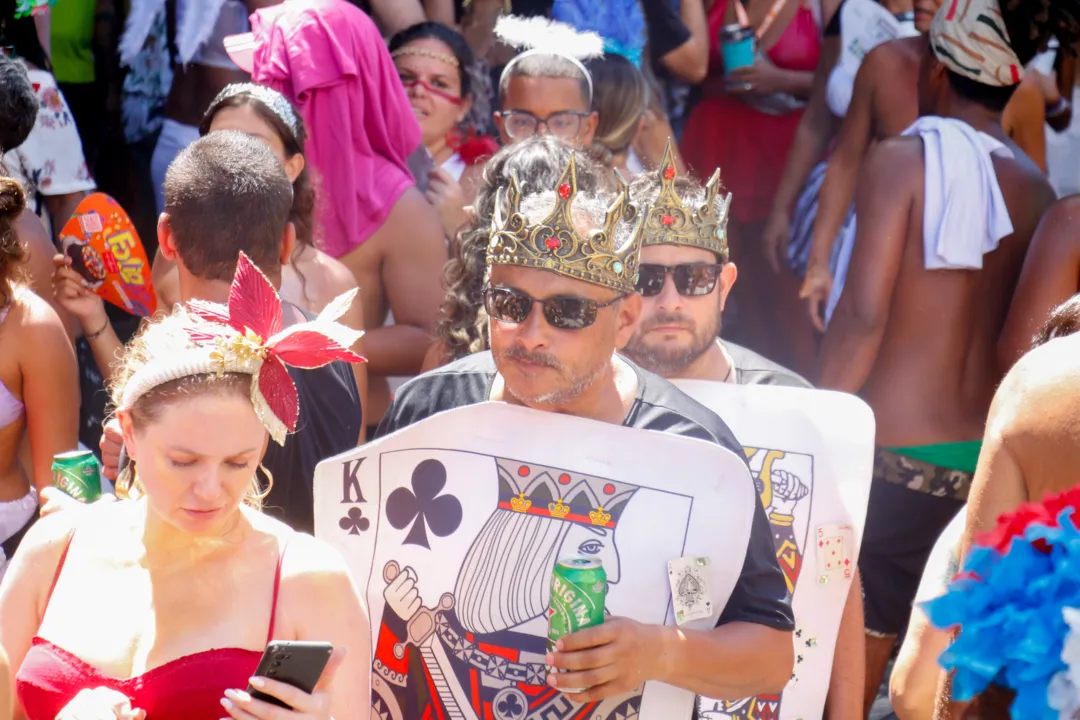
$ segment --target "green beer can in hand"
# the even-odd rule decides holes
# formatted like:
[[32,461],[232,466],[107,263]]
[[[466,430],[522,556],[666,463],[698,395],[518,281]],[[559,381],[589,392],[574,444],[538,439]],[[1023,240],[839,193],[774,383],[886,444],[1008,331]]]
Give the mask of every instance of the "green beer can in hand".
[[85,503],[92,503],[102,495],[99,465],[92,452],[88,450],[76,450],[55,455],[52,465],[53,484],[78,501]]
[[[581,556],[569,556],[558,561],[553,572],[550,596],[548,641],[548,652],[554,652],[556,642],[561,638],[582,629],[603,623],[605,615],[605,604],[608,586],[605,571],[601,562],[597,557]],[[558,688],[565,693],[581,692],[585,689]]]

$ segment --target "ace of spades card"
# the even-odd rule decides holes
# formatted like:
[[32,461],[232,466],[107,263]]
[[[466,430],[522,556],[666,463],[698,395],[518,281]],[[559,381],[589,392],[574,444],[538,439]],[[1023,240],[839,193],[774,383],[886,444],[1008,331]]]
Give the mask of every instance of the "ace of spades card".
[[674,383],[694,399],[720,414],[742,444],[773,532],[777,559],[787,581],[796,621],[794,673],[782,694],[734,701],[699,699],[699,717],[703,720],[747,720],[822,717],[840,622],[853,578],[867,510],[873,462],[874,420],[869,407],[855,396],[826,391],[767,386],[736,386],[717,382],[680,380]]
[[754,501],[754,487],[742,459],[712,443],[494,403],[485,403],[441,413],[356,450],[320,463],[315,478],[315,534],[339,548],[367,600],[372,634],[373,708],[377,716],[416,720],[428,715],[467,720],[504,720],[637,717],[646,720],[691,717],[693,694],[655,682],[622,696],[581,707],[545,684],[546,620],[553,567],[560,557],[582,555],[600,558],[608,577],[607,613],[648,623],[675,625],[668,561],[686,557],[709,558],[700,573],[701,586],[708,588],[710,613],[680,625],[694,630],[714,627],[743,568]]

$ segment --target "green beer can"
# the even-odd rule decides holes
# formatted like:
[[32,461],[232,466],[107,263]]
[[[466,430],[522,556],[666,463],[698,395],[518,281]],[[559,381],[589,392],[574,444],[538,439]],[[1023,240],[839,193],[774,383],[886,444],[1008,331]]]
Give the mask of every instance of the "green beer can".
[[[601,561],[597,557],[583,556],[571,556],[558,560],[553,572],[550,596],[548,642],[548,652],[554,652],[556,643],[560,638],[578,631],[604,622],[606,597],[608,588],[606,574]],[[585,689],[559,688],[564,693],[580,692]]]
[[88,450],[76,450],[55,455],[52,465],[53,484],[75,499],[85,503],[94,502],[102,495],[99,466],[92,452]]

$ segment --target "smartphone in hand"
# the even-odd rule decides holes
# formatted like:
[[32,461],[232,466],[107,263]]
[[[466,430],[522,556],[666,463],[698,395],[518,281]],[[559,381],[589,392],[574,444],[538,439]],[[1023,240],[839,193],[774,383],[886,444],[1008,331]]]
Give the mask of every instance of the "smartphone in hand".
[[[309,694],[313,692],[334,650],[331,644],[322,642],[282,641],[271,641],[265,649],[255,674],[256,677],[264,677],[293,686]],[[287,704],[276,698],[256,690],[249,685],[247,691],[252,697],[283,708],[292,709]]]

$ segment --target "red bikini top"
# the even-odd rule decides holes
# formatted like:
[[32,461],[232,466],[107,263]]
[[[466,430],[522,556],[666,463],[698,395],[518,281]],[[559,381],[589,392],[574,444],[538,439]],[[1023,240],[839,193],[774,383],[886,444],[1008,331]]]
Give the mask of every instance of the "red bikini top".
[[[62,648],[36,636],[16,676],[18,698],[28,720],[53,720],[80,690],[104,687],[114,689],[131,699],[132,707],[144,710],[148,720],[198,720],[220,718],[226,714],[220,704],[226,688],[245,689],[259,662],[263,652],[236,648],[213,649],[181,657],[129,679],[111,677]],[[284,547],[279,556],[274,582],[270,625],[266,641],[272,640]],[[71,541],[69,537],[57,568],[49,594],[50,599],[67,556]]]

